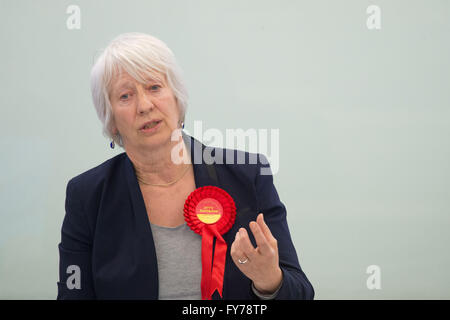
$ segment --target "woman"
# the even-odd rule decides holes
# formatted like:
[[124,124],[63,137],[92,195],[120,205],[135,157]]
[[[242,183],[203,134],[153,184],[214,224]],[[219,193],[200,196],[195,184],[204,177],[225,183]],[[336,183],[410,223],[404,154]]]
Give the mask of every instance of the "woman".
[[[226,190],[234,200],[236,208],[235,222],[229,231],[222,235],[227,247],[222,293],[215,291],[211,299],[314,299],[314,290],[300,267],[287,225],[285,207],[279,200],[271,175],[261,175],[260,170],[267,161],[262,154],[256,164],[229,164],[222,160],[212,164],[201,156],[207,154],[216,158],[227,153],[219,148],[210,148],[182,132],[187,102],[187,94],[173,52],[161,41],[147,34],[131,33],[121,35],[112,41],[95,63],[91,75],[92,97],[105,134],[112,139],[111,146],[119,145],[125,152],[71,179],[67,185],[66,210],[59,247],[60,257],[60,280],[58,284],[58,299],[201,299],[202,262],[201,258],[202,242],[201,236],[193,232],[186,223],[183,213],[184,203],[192,191],[204,186],[215,186]],[[243,155],[248,161],[250,153],[233,150],[234,156]],[[201,162],[197,163],[199,153]]]

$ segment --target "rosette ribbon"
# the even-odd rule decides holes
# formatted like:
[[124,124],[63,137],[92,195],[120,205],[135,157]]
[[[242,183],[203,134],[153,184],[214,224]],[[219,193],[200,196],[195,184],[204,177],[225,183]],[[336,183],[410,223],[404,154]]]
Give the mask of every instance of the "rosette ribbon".
[[[206,186],[195,189],[187,198],[184,207],[184,216],[188,226],[195,232],[202,236],[202,267],[201,292],[203,300],[210,300],[216,289],[222,298],[223,281],[225,268],[227,245],[222,235],[230,230],[235,221],[236,213],[236,207],[233,198],[223,189],[213,186]],[[216,240],[214,246],[214,239]]]

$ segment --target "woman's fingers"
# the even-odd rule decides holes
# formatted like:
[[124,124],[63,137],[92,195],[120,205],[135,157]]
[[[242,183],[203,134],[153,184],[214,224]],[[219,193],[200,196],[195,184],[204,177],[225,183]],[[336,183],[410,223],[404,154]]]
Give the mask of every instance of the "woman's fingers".
[[[255,221],[250,222],[249,226],[256,241],[257,248],[255,249],[250,240],[248,232],[245,228],[240,228],[236,235],[231,248],[231,254],[236,264],[239,258],[243,262],[246,258],[250,261],[256,261],[260,255],[267,257],[277,251],[277,242],[266,223],[264,221],[262,212],[257,217],[256,223]],[[244,264],[240,264],[242,267]]]
[[[246,263],[243,264],[241,263],[247,259],[248,261],[248,258],[240,248],[239,243],[239,232],[237,232],[235,238],[235,240],[232,244],[230,251],[230,253],[236,265],[242,266]],[[240,264],[238,260],[242,261],[241,262]]]
[[270,252],[271,249],[269,244],[261,228],[258,223],[257,223],[253,221],[250,224],[250,228],[255,238],[258,249],[259,252],[264,255]]
[[273,244],[275,243],[276,245],[277,241],[276,238],[273,236],[269,228],[265,222],[264,220],[263,213],[260,213],[257,217],[257,222],[265,236],[268,241]]
[[239,249],[251,260],[253,259],[256,254],[256,250],[251,243],[247,232],[245,228],[240,228],[239,231],[238,241],[239,245]]

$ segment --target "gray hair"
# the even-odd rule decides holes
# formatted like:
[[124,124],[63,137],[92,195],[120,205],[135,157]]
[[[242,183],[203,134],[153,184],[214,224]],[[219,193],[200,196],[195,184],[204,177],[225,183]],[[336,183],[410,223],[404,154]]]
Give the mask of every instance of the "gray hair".
[[114,141],[114,142],[123,148],[123,143],[120,134],[113,134],[114,120],[109,96],[113,78],[123,71],[126,72],[137,81],[144,84],[148,78],[152,79],[161,80],[160,75],[165,76],[168,84],[174,94],[180,113],[180,124],[184,121],[188,98],[187,90],[182,77],[182,72],[178,65],[174,55],[164,42],[148,34],[138,33],[133,32],[122,34],[115,38],[110,43],[98,58],[92,68],[90,81],[92,97],[97,114],[103,125],[103,134]]

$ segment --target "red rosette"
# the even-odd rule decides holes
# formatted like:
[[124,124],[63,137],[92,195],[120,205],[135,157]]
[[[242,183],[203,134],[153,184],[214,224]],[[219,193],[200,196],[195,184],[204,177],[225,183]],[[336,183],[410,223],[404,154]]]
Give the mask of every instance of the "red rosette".
[[[188,226],[195,232],[202,236],[202,278],[201,283],[202,299],[210,299],[216,289],[222,297],[223,279],[226,257],[227,245],[221,235],[229,231],[235,222],[236,212],[236,207],[233,198],[223,189],[213,186],[206,186],[195,189],[187,198],[184,207],[184,216]],[[215,237],[216,239],[213,258],[213,241]]]
[[[236,210],[235,204],[233,198],[223,189],[213,186],[206,186],[194,190],[188,197],[184,206],[184,216],[187,223],[193,231],[202,236],[202,229],[207,225],[211,226],[214,225],[219,233],[222,234],[226,233],[232,226],[235,222]],[[216,200],[220,204],[222,211],[220,213],[221,217],[215,222],[208,223],[204,218],[203,222],[199,216],[201,208],[197,207],[202,205],[201,200],[210,199]]]

